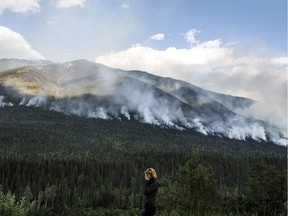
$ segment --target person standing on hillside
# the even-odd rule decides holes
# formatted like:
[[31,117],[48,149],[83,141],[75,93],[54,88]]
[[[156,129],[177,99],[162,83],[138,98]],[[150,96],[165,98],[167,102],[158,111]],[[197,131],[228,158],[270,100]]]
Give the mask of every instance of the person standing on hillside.
[[144,208],[142,214],[142,216],[151,216],[155,215],[156,211],[156,206],[155,201],[159,186],[160,186],[159,180],[158,180],[156,171],[152,168],[148,168],[144,173]]

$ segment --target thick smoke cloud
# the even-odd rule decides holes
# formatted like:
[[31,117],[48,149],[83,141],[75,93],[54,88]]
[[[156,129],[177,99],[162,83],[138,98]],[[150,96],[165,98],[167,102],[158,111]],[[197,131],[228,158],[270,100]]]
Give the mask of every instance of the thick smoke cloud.
[[196,31],[188,33],[191,43],[194,42],[189,49],[178,49],[174,47],[170,47],[165,50],[156,50],[152,48],[143,46],[138,44],[126,50],[103,55],[96,58],[96,62],[102,63],[112,67],[128,70],[138,70],[147,71],[160,76],[170,77],[190,82],[205,89],[234,96],[247,97],[258,102],[244,110],[238,108],[237,112],[244,115],[266,121],[280,128],[287,138],[287,72],[288,58],[280,55],[272,51],[266,47],[261,49],[262,45],[255,46],[255,50],[259,49],[264,53],[253,52],[253,47],[240,47],[238,43],[223,44],[220,39],[200,43],[196,42],[195,35]]
[[[175,128],[181,130],[188,128],[193,129],[205,135],[211,134],[218,135],[222,135],[231,138],[242,140],[249,138],[267,141],[268,136],[276,143],[286,145],[286,140],[279,137],[278,131],[267,131],[267,128],[259,123],[255,122],[249,122],[238,116],[231,118],[228,122],[218,121],[210,122],[208,118],[212,117],[207,113],[207,119],[199,115],[191,110],[184,112],[182,108],[174,100],[172,104],[166,97],[156,97],[156,96],[152,89],[139,90],[139,91],[132,86],[125,85],[125,87],[119,87],[119,94],[115,94],[110,100],[109,103],[95,103],[95,98],[80,98],[82,97],[67,98],[63,100],[54,100],[47,96],[41,95],[28,98],[23,98],[18,106],[28,106],[41,107],[70,115],[75,115],[84,116],[90,118],[99,118],[108,120],[114,118],[122,119],[125,118],[129,120],[133,118],[144,123],[152,124],[162,127]],[[11,106],[11,103],[4,102],[5,98],[1,95],[0,100],[1,102],[0,107]],[[132,89],[133,94],[130,93]]]

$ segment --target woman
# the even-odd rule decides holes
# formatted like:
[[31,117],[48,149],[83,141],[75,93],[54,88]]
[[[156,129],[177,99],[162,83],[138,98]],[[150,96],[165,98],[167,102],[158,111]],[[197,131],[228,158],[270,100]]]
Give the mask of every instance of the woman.
[[156,209],[155,200],[158,189],[160,185],[158,180],[157,177],[156,171],[152,168],[148,168],[144,173],[144,209],[142,213],[142,216],[151,216],[155,215],[156,211]]

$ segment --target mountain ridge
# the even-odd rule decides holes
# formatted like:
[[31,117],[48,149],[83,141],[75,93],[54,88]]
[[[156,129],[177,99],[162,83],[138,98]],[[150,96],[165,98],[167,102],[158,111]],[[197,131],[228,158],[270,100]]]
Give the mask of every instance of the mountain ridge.
[[[119,118],[120,115],[130,119],[131,115],[140,121],[145,123],[175,127],[179,129],[192,128],[204,134],[221,134],[230,138],[243,139],[250,137],[257,140],[274,140],[281,139],[281,135],[277,128],[257,119],[252,119],[238,114],[235,110],[249,107],[255,102],[254,100],[211,92],[187,82],[170,78],[164,78],[140,71],[126,71],[107,67],[100,64],[83,60],[61,63],[41,62],[37,65],[33,60],[29,65],[11,69],[11,65],[18,60],[13,59],[11,64],[6,58],[4,66],[0,64],[0,69],[5,68],[5,64],[9,66],[10,70],[0,71],[0,106],[12,105],[17,106],[34,106],[66,113],[95,118]],[[14,104],[8,99],[13,97]],[[9,93],[12,88],[15,93]],[[20,61],[15,67],[24,62]]]

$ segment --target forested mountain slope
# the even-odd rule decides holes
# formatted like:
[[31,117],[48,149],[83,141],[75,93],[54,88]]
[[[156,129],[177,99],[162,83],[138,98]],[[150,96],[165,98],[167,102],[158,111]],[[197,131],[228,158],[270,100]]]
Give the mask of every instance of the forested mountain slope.
[[0,107],[15,106],[38,107],[48,110],[52,110],[68,114],[83,116],[90,118],[113,119],[135,119],[141,122],[168,128],[176,128],[182,130],[193,129],[206,135],[216,135],[243,140],[251,138],[255,140],[279,143],[283,143],[287,141],[280,129],[265,122],[238,114],[237,110],[248,107],[256,101],[249,99],[220,94],[202,89],[189,83],[169,78],[159,77],[142,71],[127,71],[110,68],[106,66],[83,60],[64,63],[55,63],[44,61],[39,62],[19,60],[9,60],[5,59],[0,61],[0,69],[0,103]]

